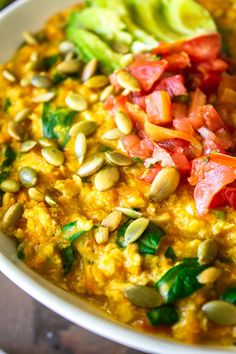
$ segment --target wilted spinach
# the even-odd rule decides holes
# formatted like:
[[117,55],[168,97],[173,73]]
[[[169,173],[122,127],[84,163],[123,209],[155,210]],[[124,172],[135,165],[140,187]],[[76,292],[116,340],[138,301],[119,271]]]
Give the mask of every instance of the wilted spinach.
[[176,309],[173,305],[162,305],[162,306],[151,310],[147,312],[147,316],[151,324],[155,326],[156,325],[170,325],[175,323],[179,320],[179,316]]
[[186,259],[182,261],[179,265],[175,266],[165,273],[159,281],[154,285],[160,292],[163,297],[167,303],[171,303],[179,299],[189,296],[197,290],[203,286],[198,282],[197,277],[206,267],[198,264],[196,259],[195,258],[191,259]]
[[56,55],[47,56],[43,58],[43,64],[42,62],[43,67],[46,71],[50,69],[58,60],[59,59],[59,55],[58,54],[54,54]]
[[64,148],[67,143],[69,138],[69,130],[76,112],[67,110],[66,108],[58,108],[55,110],[52,109],[49,103],[45,103],[43,108],[42,117],[43,133],[44,137],[53,139],[57,140],[60,146]]
[[236,305],[236,286],[229,288],[225,290],[225,292],[220,296],[221,300],[228,302],[232,304]]
[[3,110],[6,114],[8,111],[8,110],[12,105],[10,98],[6,98],[3,108]]
[[168,259],[172,259],[170,260],[174,261],[178,258],[177,257],[174,251],[174,250],[170,245],[166,250],[165,253],[165,257]]
[[75,252],[73,246],[74,245],[71,245],[67,247],[62,249],[61,251],[61,255],[63,264],[64,272],[65,275],[69,273],[74,262],[75,254],[74,254]]

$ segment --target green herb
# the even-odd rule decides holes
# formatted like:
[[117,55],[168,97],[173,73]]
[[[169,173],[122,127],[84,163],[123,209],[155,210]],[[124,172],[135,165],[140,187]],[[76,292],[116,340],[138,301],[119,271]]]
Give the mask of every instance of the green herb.
[[61,230],[65,232],[66,231],[67,231],[73,227],[76,226],[77,222],[78,221],[74,221],[74,222],[69,223],[61,227]]
[[225,290],[225,292],[221,295],[220,299],[222,300],[230,303],[236,305],[236,287],[232,287]]
[[134,157],[133,160],[134,162],[139,163],[143,163],[143,161],[138,157]]
[[3,108],[4,112],[6,112],[7,113],[9,108],[13,105],[12,104],[10,98],[6,98]]
[[147,316],[151,324],[155,326],[158,325],[170,325],[175,323],[179,320],[179,316],[176,309],[173,305],[163,305],[163,306],[151,310],[147,312]]
[[177,95],[179,96],[174,96],[173,98],[173,102],[178,103],[182,103],[184,104],[189,103],[190,99],[189,95]]
[[67,143],[69,138],[69,130],[74,117],[77,112],[70,111],[64,108],[59,108],[54,111],[53,112],[49,104],[50,103],[45,103],[43,109],[42,117],[43,131],[44,137],[53,139],[57,140],[60,146],[64,148]]
[[222,210],[212,209],[211,212],[217,219],[225,220],[226,219],[226,215],[225,211]]
[[139,250],[140,254],[156,254],[157,251],[159,247],[161,239],[161,237],[165,235],[165,233],[163,229],[152,223],[149,223],[148,227],[146,229],[143,234],[139,239],[137,243],[138,243]]
[[74,262],[75,257],[73,245],[71,245],[61,250],[61,255],[63,264],[64,272],[65,275],[69,273]]
[[56,85],[62,82],[66,79],[66,77],[58,72],[56,72],[53,76],[53,83]]
[[73,242],[80,236],[81,236],[87,232],[88,231],[82,230],[78,232],[69,237],[69,241],[72,242]]
[[21,243],[17,248],[17,257],[20,259],[24,259],[24,245],[25,247],[24,243]]
[[57,54],[49,56],[43,58],[43,67],[46,71],[50,69],[58,60],[59,59],[59,55]]
[[4,171],[3,170],[0,174],[0,183],[1,183],[6,179],[8,178],[9,174],[8,172]]
[[7,146],[5,152],[5,158],[2,163],[2,166],[1,166],[3,170],[11,165],[14,160],[15,160],[16,156],[16,154],[13,149],[9,146]]
[[197,277],[206,267],[198,264],[196,258],[191,259],[186,259],[182,261],[182,263],[172,268],[164,274],[160,280],[154,285],[160,292],[163,297],[167,303],[171,303],[179,299],[189,296],[197,290],[203,286],[198,282]]
[[210,161],[210,157],[208,156],[204,158],[203,159],[203,163],[205,163],[205,164],[209,162]]
[[165,253],[165,257],[168,259],[171,259],[173,261],[177,260],[177,257],[175,253],[173,248],[170,246],[166,249]]

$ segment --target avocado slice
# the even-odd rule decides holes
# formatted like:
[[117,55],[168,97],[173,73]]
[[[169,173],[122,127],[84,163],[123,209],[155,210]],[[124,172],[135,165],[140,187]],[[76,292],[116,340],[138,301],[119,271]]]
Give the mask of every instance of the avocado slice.
[[193,0],[161,0],[162,4],[162,11],[165,19],[167,23],[173,30],[177,31],[181,34],[189,36],[198,35],[209,32],[216,32],[217,30],[216,25],[213,19],[207,9]]

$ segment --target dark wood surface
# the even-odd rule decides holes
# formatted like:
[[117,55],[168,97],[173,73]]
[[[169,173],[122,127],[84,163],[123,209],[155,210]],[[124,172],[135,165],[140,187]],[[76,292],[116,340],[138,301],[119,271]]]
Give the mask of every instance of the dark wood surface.
[[10,354],[105,354],[142,354],[142,353],[107,340],[81,328],[62,318],[34,300],[13,284],[0,273],[0,348]]

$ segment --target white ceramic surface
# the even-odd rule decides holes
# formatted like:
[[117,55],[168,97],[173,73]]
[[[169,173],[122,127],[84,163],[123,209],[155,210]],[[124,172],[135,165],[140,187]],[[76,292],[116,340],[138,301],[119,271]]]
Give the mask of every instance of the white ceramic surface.
[[[120,343],[148,353],[171,354],[178,352],[182,354],[215,354],[219,353],[224,354],[235,352],[235,348],[212,348],[200,346],[190,346],[181,344],[154,336],[138,332],[111,319],[103,313],[89,304],[85,301],[79,298],[69,294],[53,285],[26,267],[16,256],[16,250],[14,242],[0,232],[0,271],[22,289],[40,302],[67,319],[87,329],[100,335]],[[22,40],[21,36],[22,30],[27,30],[34,31],[40,29],[46,19],[52,14],[62,9],[79,2],[77,0],[19,0],[5,10],[0,13],[0,63],[8,59],[13,53]]]

